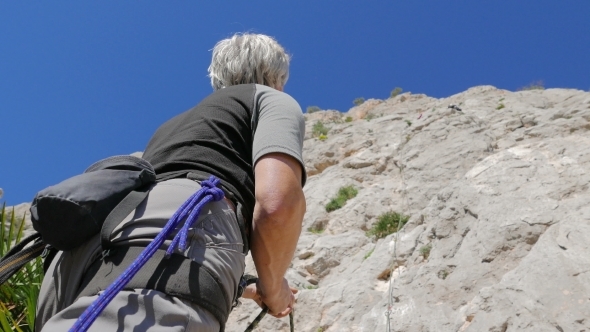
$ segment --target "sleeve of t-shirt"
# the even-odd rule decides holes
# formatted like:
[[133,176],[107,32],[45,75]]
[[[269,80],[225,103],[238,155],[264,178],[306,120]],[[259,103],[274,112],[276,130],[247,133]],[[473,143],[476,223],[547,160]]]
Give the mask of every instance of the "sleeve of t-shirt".
[[256,90],[254,99],[255,107],[252,120],[252,127],[254,130],[254,137],[252,151],[252,165],[255,165],[258,160],[263,156],[270,153],[284,153],[294,158],[301,164],[302,172],[302,186],[305,184],[306,176],[302,153],[305,130],[305,124],[303,114],[299,105],[292,97],[285,93],[263,85],[256,85]]

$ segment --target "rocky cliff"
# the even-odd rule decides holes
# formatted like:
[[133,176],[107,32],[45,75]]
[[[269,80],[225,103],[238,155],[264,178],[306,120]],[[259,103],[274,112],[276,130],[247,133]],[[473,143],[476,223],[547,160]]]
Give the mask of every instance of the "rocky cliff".
[[[391,331],[590,331],[590,93],[576,90],[554,89],[513,92],[480,85],[448,98],[438,99],[406,93],[385,101],[370,100],[346,113],[322,111],[306,115],[305,163],[309,176],[305,191],[308,207],[296,256],[288,275],[289,280],[300,289],[295,317],[297,331],[386,331],[388,324]],[[409,222],[398,232],[378,240],[367,234],[382,213],[393,211],[411,216]],[[244,303],[231,314],[228,331],[242,331],[260,310],[253,303]],[[358,194],[339,209],[328,213],[324,207],[342,186],[357,187]],[[266,317],[257,328],[261,331],[288,331],[288,320]],[[313,127],[319,121],[330,130],[324,136],[313,135]],[[255,272],[250,261],[247,270]]]
[[[5,206],[6,220],[5,228],[8,232],[9,226],[8,222],[12,219],[12,215],[14,214],[15,224],[15,229],[19,229],[23,220],[25,221],[25,225],[23,227],[23,238],[35,232],[32,226],[29,208],[30,210],[31,203],[24,203],[13,206]],[[2,209],[2,205],[0,203],[0,209]]]
[[[305,115],[307,130],[304,149],[308,180],[304,189],[308,205],[303,232],[287,279],[300,290],[295,315],[295,330],[317,332],[342,331],[392,331],[498,331],[590,331],[590,93],[577,90],[555,89],[512,92],[481,85],[447,98],[440,99],[406,93],[387,100],[369,100],[345,113],[322,111]],[[398,232],[379,239],[367,233],[386,211],[410,216],[408,223]],[[245,302],[231,314],[227,331],[243,331],[260,311],[254,303]],[[354,186],[359,193],[341,208],[327,213],[325,206],[345,186]],[[257,331],[288,331],[288,320],[269,317],[263,319]],[[324,134],[313,133],[319,121],[328,132]],[[253,264],[248,260],[248,272],[254,273]]]

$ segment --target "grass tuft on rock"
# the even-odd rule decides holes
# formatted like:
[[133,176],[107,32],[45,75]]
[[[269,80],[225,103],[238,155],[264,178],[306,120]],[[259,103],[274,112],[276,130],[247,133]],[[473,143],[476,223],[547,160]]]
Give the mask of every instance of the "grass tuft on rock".
[[341,187],[338,192],[337,196],[330,201],[325,207],[326,212],[331,212],[341,208],[345,205],[346,201],[353,198],[358,194],[358,190],[354,186],[350,185],[349,186]]
[[372,249],[364,255],[364,260],[365,260],[371,256],[375,249],[374,247],[373,249]]
[[373,226],[367,233],[368,236],[374,236],[378,239],[386,237],[386,236],[396,232],[402,228],[406,224],[410,217],[399,213],[394,211],[390,211],[381,215],[377,218],[377,222]]
[[428,245],[422,246],[419,251],[421,256],[425,259],[428,259],[429,256],[431,251],[432,247],[429,243]]
[[309,114],[316,113],[314,112],[319,112],[321,109],[317,106],[309,106],[308,108],[307,106],[306,112]]
[[403,89],[399,87],[396,87],[395,89],[391,91],[390,96],[390,98],[394,98],[400,94],[401,92],[402,94]]
[[542,80],[537,80],[539,81],[535,81],[526,86],[520,88],[516,91],[523,91],[540,90],[545,90],[544,83]]
[[329,130],[322,122],[318,120],[312,127],[312,136],[315,137],[326,136],[327,139],[327,134]]

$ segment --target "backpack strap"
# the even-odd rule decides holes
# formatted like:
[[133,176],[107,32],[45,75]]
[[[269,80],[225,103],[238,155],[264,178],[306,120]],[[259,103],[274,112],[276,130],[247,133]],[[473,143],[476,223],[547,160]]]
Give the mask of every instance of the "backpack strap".
[[[221,325],[222,332],[230,312],[231,303],[220,281],[207,268],[196,262],[179,254],[173,254],[165,260],[166,252],[163,250],[158,250],[154,254],[124,288],[128,290],[133,289],[150,289],[190,301],[200,306],[212,314]],[[84,296],[93,296],[106,289],[139,256],[144,249],[143,247],[118,247],[117,251],[104,259],[97,259],[88,269],[80,287],[77,299]]]
[[[19,270],[26,264],[42,254],[46,246],[44,242],[42,241],[40,233],[36,232],[22,240],[22,241],[11,249],[5,256],[0,259],[0,285],[7,281],[11,276]],[[25,246],[33,241],[33,244],[25,248]]]
[[108,250],[112,248],[110,240],[111,235],[114,229],[134,210],[145,200],[152,186],[147,186],[141,189],[131,191],[110,213],[105,220],[101,228],[101,244],[103,251],[103,253],[108,255]]

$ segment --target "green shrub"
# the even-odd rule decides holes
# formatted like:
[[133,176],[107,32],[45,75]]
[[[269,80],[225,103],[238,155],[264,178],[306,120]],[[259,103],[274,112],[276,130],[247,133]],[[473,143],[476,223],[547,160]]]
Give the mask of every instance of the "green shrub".
[[388,235],[396,232],[400,229],[406,224],[410,217],[393,211],[389,211],[379,216],[377,222],[373,226],[367,233],[368,236],[374,236],[378,239],[386,237]]
[[348,116],[345,118],[345,122],[352,122],[353,120],[354,119],[350,116]]
[[318,137],[321,135],[322,135],[326,136],[329,130],[322,122],[318,120],[313,126],[312,129],[312,136],[314,137]]
[[447,270],[442,270],[438,272],[437,275],[439,278],[444,280],[448,277],[449,273]]
[[405,121],[408,126],[411,126],[412,124],[413,123],[409,120],[405,120]]
[[400,87],[396,87],[395,89],[391,91],[390,98],[393,98],[399,95],[403,91]]
[[318,138],[320,141],[325,141],[328,137],[326,135],[322,134],[320,134]]
[[366,100],[362,97],[360,97],[355,99],[354,98],[353,103],[354,105],[358,106],[364,103],[365,101]]
[[309,106],[308,108],[307,106],[306,112],[309,114],[317,112],[321,110],[318,106]]
[[542,80],[537,80],[539,81],[535,81],[526,86],[520,88],[518,91],[540,90],[544,90],[544,84]]
[[365,118],[366,121],[369,121],[375,118],[376,116],[374,114],[370,113],[366,115]]
[[326,212],[331,212],[341,208],[345,205],[346,201],[353,198],[358,194],[358,190],[354,186],[350,185],[351,186],[342,187],[340,188],[336,197],[332,199],[325,207]]
[[367,253],[365,254],[364,259],[365,260],[371,256],[374,251],[374,248],[372,249]]
[[420,255],[423,256],[424,259],[428,259],[430,252],[432,248],[432,247],[429,243],[429,245],[422,246],[419,251],[420,251]]
[[[37,300],[41,283],[43,278],[43,267],[42,260],[39,256],[37,259],[26,265],[3,284],[0,287],[0,330],[7,331],[34,331],[34,325]],[[23,238],[24,222],[15,216],[13,212],[9,219],[6,212],[5,204],[0,212],[0,256],[4,256],[12,247]]]
[[496,108],[496,110],[499,110],[504,108],[506,106],[502,103],[500,103]]
[[316,234],[322,234],[324,232],[324,228],[318,227],[311,227],[309,229],[308,227],[308,231],[311,233]]

